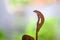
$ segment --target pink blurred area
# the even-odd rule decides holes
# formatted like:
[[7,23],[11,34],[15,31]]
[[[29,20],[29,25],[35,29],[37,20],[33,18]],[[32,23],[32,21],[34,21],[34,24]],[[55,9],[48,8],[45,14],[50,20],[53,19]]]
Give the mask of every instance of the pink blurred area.
[[33,4],[37,6],[40,6],[38,5],[42,6],[46,6],[47,5],[56,3],[56,0],[34,0]]

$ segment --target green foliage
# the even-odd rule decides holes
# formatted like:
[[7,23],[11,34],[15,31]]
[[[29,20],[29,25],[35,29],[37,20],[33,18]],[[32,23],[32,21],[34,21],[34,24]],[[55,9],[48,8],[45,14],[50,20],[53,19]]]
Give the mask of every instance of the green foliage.
[[33,0],[11,0],[10,3],[14,5],[27,5]]
[[0,29],[0,40],[6,40],[6,35],[4,31]]

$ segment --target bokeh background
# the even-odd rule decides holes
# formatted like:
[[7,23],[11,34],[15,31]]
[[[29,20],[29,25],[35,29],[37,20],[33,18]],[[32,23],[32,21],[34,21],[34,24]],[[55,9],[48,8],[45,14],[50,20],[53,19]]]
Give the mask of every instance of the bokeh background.
[[37,39],[42,40],[60,40],[60,0],[0,0],[0,40],[22,40],[22,36],[26,34],[27,35],[29,35],[35,38],[36,34],[35,35],[36,31],[36,28],[37,24],[36,26],[37,20],[37,15],[32,11],[37,10],[38,10],[43,13],[44,17],[45,17],[45,21],[44,24],[39,32],[39,38]]

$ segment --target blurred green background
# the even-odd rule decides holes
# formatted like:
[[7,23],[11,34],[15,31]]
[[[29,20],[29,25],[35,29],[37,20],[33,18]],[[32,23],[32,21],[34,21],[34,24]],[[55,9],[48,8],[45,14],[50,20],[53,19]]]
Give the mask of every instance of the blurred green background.
[[[59,40],[59,38],[60,36],[58,36],[60,33],[59,31],[60,29],[59,28],[60,28],[59,26],[60,26],[60,18],[59,17],[60,15],[59,15],[60,13],[58,12],[59,14],[58,15],[56,9],[53,7],[50,10],[48,7],[51,7],[52,5],[55,5],[55,2],[56,0],[53,1],[53,0],[48,0],[48,1],[47,0],[43,0],[43,1],[41,0],[41,1],[39,0],[38,2],[37,0],[9,0],[9,2],[7,1],[8,2],[7,4],[11,6],[11,8],[10,9],[12,9],[10,10],[11,13],[14,13],[12,16],[17,15],[14,13],[15,11],[14,12],[11,12],[11,10],[15,9],[14,10],[19,10],[19,8],[15,6],[19,5],[19,7],[21,6],[24,6],[22,7],[22,10],[24,10],[24,11],[29,11],[27,13],[32,13],[30,12],[31,10],[35,10],[36,9],[36,6],[38,9],[41,10],[41,12],[43,12],[44,16],[45,16],[45,21],[44,24],[41,29],[40,28],[39,35],[38,35],[38,38],[39,40]],[[0,20],[0,25],[2,28],[0,28],[0,40],[8,40],[9,39],[9,35],[12,35],[13,37],[12,40],[22,40],[22,36],[26,34],[26,35],[29,35],[35,38],[36,35],[35,33],[36,33],[36,26],[37,26],[36,23],[37,23],[37,18],[32,17],[33,14],[32,15],[29,14],[30,15],[31,19],[29,18],[30,20],[29,20],[29,23],[27,23],[27,27],[25,29],[23,33],[20,33],[20,30],[18,30],[19,28],[16,27],[17,30],[18,30],[19,32],[15,32],[16,30],[14,30],[15,27],[13,27],[15,25],[11,23],[7,23],[7,20],[8,22],[13,22],[14,21],[15,24],[15,19],[13,21],[11,21],[10,17],[13,19],[11,16],[9,16],[10,14],[9,15],[8,14],[2,14],[2,17],[0,19],[2,19]],[[17,26],[19,26],[21,30],[21,28],[19,25],[21,23],[21,21],[18,21],[19,19],[17,20],[18,22],[17,23],[18,25]],[[22,18],[20,17],[22,15],[18,14],[19,12],[17,12],[18,16],[17,18],[19,17],[19,18]],[[8,33],[6,32],[6,30],[4,30],[3,28],[6,28],[8,30]],[[14,30],[14,32],[12,32],[13,34],[10,34],[10,32],[9,31],[13,31]],[[9,9],[9,7],[8,6],[6,6],[7,7],[7,9]],[[8,29],[8,27],[11,27],[11,29]],[[15,8],[12,7],[11,5],[13,5]],[[28,7],[28,9],[26,9],[25,7]],[[47,8],[47,9],[43,9],[43,8]],[[6,20],[4,20],[6,16]],[[12,24],[13,26],[10,25],[10,24]],[[3,26],[1,26],[1,23]],[[30,9],[29,7],[31,7]],[[53,10],[53,8],[55,9]],[[21,13],[23,13],[20,11]],[[25,12],[23,12],[24,14]],[[58,16],[57,18],[56,16]],[[8,21],[8,19],[10,20]],[[6,25],[8,26],[6,27]],[[58,7],[57,8],[59,9]],[[42,10],[41,10],[42,7]],[[5,26],[5,27],[2,27]],[[11,3],[9,4],[9,3]],[[8,12],[8,10],[7,11]],[[2,20],[2,22],[1,21]],[[40,2],[39,1],[40,1]],[[11,4],[11,5],[10,4]],[[57,6],[57,5],[56,5]],[[15,8],[16,8],[16,9]],[[35,8],[35,9],[34,8]],[[54,10],[55,10],[55,11]],[[3,12],[3,11],[2,11]],[[49,14],[49,15],[48,15]],[[8,15],[8,16],[7,16]],[[9,16],[9,17],[8,17]],[[23,23],[24,24],[24,23]],[[9,26],[8,25],[9,25]],[[12,29],[13,29],[13,30]],[[58,38],[58,39],[57,38]],[[11,40],[11,39],[10,40]]]
[[[59,23],[60,25],[60,19],[55,18],[51,18],[46,20],[45,20],[44,24],[39,32],[39,37],[38,35],[39,38],[37,39],[42,40],[53,40],[55,36],[55,31],[56,33],[55,27],[56,23]],[[36,22],[35,24],[33,19],[32,21],[29,22],[31,23],[29,23],[27,28],[26,29],[24,34],[30,35],[31,36],[35,38],[36,33],[35,35],[36,31],[35,33],[36,28],[35,30]],[[6,40],[6,35],[4,31],[5,30],[0,30],[0,39],[2,40]],[[21,34],[20,34],[16,36],[15,40],[21,40],[21,39],[23,35]]]

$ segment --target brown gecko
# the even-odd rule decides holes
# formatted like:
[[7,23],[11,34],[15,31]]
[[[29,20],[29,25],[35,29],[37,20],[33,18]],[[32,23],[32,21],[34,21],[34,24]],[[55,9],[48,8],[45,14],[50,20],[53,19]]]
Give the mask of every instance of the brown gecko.
[[[38,33],[44,22],[44,17],[42,13],[36,10],[32,11],[35,12],[37,14],[38,18],[37,26],[36,33],[36,40],[38,40]],[[28,35],[24,35],[22,38],[22,40],[34,40],[34,38]]]

